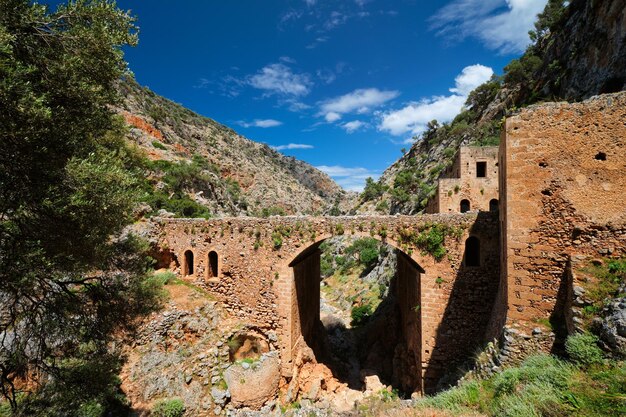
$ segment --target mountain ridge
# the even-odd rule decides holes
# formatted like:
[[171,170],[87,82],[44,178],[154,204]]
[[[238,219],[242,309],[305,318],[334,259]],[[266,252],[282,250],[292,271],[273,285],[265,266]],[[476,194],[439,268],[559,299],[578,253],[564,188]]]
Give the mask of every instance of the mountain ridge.
[[[241,215],[264,216],[276,214],[326,214],[341,211],[350,193],[346,192],[327,175],[309,164],[292,157],[283,155],[266,144],[253,141],[239,134],[231,128],[194,112],[141,86],[135,80],[129,78],[117,86],[123,98],[122,104],[116,109],[124,118],[130,129],[128,139],[140,148],[147,158],[154,163],[147,167],[146,177],[152,186],[169,194],[170,199],[177,194],[207,208],[211,215]],[[187,181],[179,190],[167,181],[168,170],[175,169],[182,162],[197,165],[196,180]],[[166,206],[148,198],[152,213]],[[173,213],[185,217],[189,213]],[[196,210],[190,217],[203,212]]]

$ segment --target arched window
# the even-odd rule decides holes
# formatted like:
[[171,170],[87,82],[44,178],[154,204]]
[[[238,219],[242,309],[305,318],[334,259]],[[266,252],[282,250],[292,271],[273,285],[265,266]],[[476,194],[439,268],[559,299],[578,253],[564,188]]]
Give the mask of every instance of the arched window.
[[194,273],[194,256],[192,251],[191,250],[187,250],[184,254],[184,259],[185,261],[183,271],[184,276],[193,275]]
[[469,212],[471,208],[470,201],[466,199],[462,199],[460,203],[460,212],[463,213]]
[[477,237],[471,236],[466,240],[465,245],[465,266],[472,267],[480,266],[480,242]]
[[491,199],[489,203],[489,211],[492,212],[497,212],[499,208],[499,203],[498,199]]
[[214,278],[218,276],[218,254],[214,251],[210,251],[208,255],[208,268],[207,275],[208,273],[208,278]]

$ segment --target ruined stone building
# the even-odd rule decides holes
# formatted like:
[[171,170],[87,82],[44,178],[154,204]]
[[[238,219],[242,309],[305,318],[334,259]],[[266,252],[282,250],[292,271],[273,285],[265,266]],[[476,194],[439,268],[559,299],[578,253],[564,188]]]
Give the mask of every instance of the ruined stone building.
[[435,196],[430,199],[425,210],[426,213],[453,213],[458,212],[463,213],[471,211],[497,211],[498,207],[499,192],[498,185],[499,181],[498,167],[499,163],[498,156],[499,147],[495,146],[489,147],[475,147],[463,146],[458,150],[453,164],[440,175]]

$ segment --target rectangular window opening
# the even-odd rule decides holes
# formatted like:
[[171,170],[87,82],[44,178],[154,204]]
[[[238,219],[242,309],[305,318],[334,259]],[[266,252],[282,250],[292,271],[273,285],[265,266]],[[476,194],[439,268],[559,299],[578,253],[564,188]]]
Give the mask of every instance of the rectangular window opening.
[[482,178],[486,177],[487,166],[487,162],[477,162],[476,165],[476,176],[480,178]]

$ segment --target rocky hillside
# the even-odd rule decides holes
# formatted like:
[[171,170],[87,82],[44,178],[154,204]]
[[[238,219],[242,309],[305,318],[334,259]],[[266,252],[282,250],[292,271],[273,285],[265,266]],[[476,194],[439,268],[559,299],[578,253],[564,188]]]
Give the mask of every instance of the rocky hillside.
[[413,214],[421,211],[435,191],[436,181],[443,170],[452,163],[454,156],[460,145],[474,145],[481,146],[498,144],[503,117],[518,108],[542,101],[581,100],[594,95],[620,91],[626,89],[626,10],[623,0],[592,1],[588,0],[573,0],[565,7],[561,1],[551,0],[538,18],[531,36],[534,40],[522,57],[513,60],[505,68],[505,73],[480,86],[469,95],[465,108],[452,122],[442,124],[432,121],[427,131],[417,138],[411,149],[385,171],[378,182],[369,182],[352,211],[359,213],[392,213]]
[[124,98],[123,105],[118,109],[130,127],[130,139],[145,153],[146,195],[144,200],[150,207],[144,207],[144,211],[155,214],[161,209],[185,217],[232,215],[311,214],[330,212],[346,194],[330,177],[304,162],[283,155],[266,145],[252,141],[238,134],[233,130],[210,119],[199,115],[150,91],[130,79],[120,84],[119,88]]

